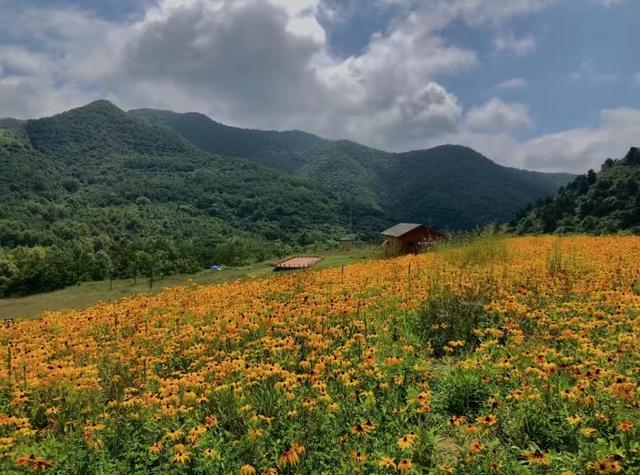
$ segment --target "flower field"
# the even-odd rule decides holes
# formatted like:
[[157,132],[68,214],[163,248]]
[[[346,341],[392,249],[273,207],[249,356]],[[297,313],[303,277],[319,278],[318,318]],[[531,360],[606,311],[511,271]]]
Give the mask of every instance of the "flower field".
[[348,473],[577,474],[640,473],[640,237],[533,237],[509,239],[490,237],[423,254],[246,282],[172,288],[153,296],[140,296],[83,310],[46,314],[38,321],[22,321],[0,330],[0,473],[147,474],[344,474]]

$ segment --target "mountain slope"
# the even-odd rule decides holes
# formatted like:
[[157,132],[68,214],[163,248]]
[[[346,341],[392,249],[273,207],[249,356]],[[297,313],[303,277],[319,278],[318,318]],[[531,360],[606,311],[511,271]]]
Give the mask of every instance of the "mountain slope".
[[[106,101],[99,101],[52,117],[29,121],[11,129],[0,130],[0,294],[21,294],[52,289],[110,275],[125,277],[136,275],[194,271],[216,262],[235,264],[295,250],[300,246],[331,240],[348,230],[348,211],[341,198],[318,188],[303,179],[259,166],[244,158],[212,155],[195,146],[173,130],[127,114]],[[353,223],[361,230],[372,233],[388,223],[379,210],[363,207]]]
[[480,154],[466,147],[450,146],[398,154],[384,152],[346,141],[330,141],[300,132],[279,132],[238,129],[220,124],[201,114],[180,114],[146,109],[129,112],[133,115],[145,117],[151,121],[171,127],[190,141],[210,153],[235,153],[246,157],[257,163],[305,178],[326,191],[339,194],[354,209],[371,206],[382,211],[393,221],[422,222],[442,229],[469,229],[491,223],[504,222],[528,203],[554,194],[560,186],[574,178],[569,174],[545,174],[504,167],[496,164]]
[[500,166],[470,148],[459,146],[448,145],[426,150],[394,155],[387,179],[387,197],[390,213],[396,216],[410,218],[417,222],[433,223],[438,227],[458,229],[467,229],[488,223],[502,222],[507,220],[527,203],[554,193],[560,185],[568,180],[571,175],[561,174],[551,175],[526,171]]
[[304,164],[299,162],[299,154],[312,148],[324,145],[330,142],[313,135],[299,131],[264,131],[231,127],[214,121],[205,115],[197,113],[187,113],[181,114],[169,111],[162,111],[150,109],[141,109],[128,112],[131,117],[144,117],[152,122],[170,127],[194,144],[202,149],[211,153],[230,156],[244,157],[262,165],[288,172],[295,172]]
[[581,232],[592,233],[610,233],[623,231],[640,233],[640,151],[636,148],[631,148],[627,155],[619,160],[607,159],[598,173],[591,170],[585,175],[578,176],[574,181],[561,188],[556,195],[522,211],[510,224],[510,230],[519,233]]

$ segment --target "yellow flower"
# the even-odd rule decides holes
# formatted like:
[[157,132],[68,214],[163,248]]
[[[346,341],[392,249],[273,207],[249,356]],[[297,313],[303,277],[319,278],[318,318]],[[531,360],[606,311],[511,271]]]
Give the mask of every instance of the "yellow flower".
[[203,457],[207,460],[217,460],[221,457],[218,451],[214,449],[210,448],[206,448],[203,452]]
[[167,431],[165,435],[169,440],[174,441],[175,441],[181,438],[184,434],[182,430],[180,429],[172,429],[168,431]]
[[417,437],[417,435],[412,433],[404,436],[398,440],[397,445],[400,449],[407,450],[413,448],[415,444]]
[[397,467],[398,471],[402,473],[407,473],[412,470],[413,466],[413,465],[410,460],[405,459],[403,459],[398,462]]
[[444,473],[455,473],[455,471],[456,471],[454,467],[444,464],[440,465],[437,466],[438,470]]
[[580,429],[580,433],[584,436],[588,437],[592,435],[598,431],[594,428],[590,427],[585,427]]
[[599,459],[589,465],[597,474],[604,475],[610,474],[621,473],[623,468],[619,461],[615,460],[607,459]]
[[252,465],[246,464],[241,467],[239,471],[240,475],[252,475],[256,474],[256,470]]
[[396,469],[395,459],[388,457],[384,457],[378,462],[379,467],[384,468],[389,468]]
[[573,415],[575,416],[570,416],[566,418],[567,422],[571,425],[575,425],[580,423],[583,419],[582,417],[578,415]]
[[367,456],[364,452],[360,451],[353,451],[352,456],[353,460],[361,464],[365,462],[367,458]]
[[179,464],[187,464],[190,460],[190,452],[181,444],[179,444],[174,447],[175,452],[171,460]]
[[550,465],[550,459],[549,455],[537,450],[534,451],[524,451],[523,454],[529,463],[529,464],[546,465]]
[[475,421],[482,425],[491,426],[495,425],[497,422],[497,418],[493,415],[489,415],[485,416],[481,416],[475,419],[477,420]]
[[163,450],[164,446],[164,442],[160,441],[152,445],[149,449],[149,453],[155,455],[159,454]]

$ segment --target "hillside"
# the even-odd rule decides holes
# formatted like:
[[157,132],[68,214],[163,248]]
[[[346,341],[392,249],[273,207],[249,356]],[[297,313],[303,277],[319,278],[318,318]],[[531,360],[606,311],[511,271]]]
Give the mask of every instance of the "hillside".
[[315,147],[330,143],[314,135],[299,131],[265,131],[232,127],[219,123],[200,113],[188,113],[180,114],[173,112],[150,109],[130,110],[129,115],[135,117],[142,117],[156,123],[168,126],[176,131],[192,143],[204,150],[216,154],[248,158],[257,163],[290,172],[294,172],[302,167],[304,163],[299,160],[299,154]]
[[510,224],[510,229],[518,233],[570,233],[570,232],[603,234],[623,231],[640,233],[640,151],[636,148],[632,148],[624,158],[617,160],[607,159],[598,173],[591,170],[585,175],[578,176],[575,180],[560,189],[556,195],[522,211]]
[[300,131],[278,132],[238,129],[220,124],[202,115],[146,110],[125,112],[104,99],[52,117],[25,121],[2,119],[0,129],[0,295],[18,295],[56,289],[82,281],[191,272],[219,263],[235,265],[293,252],[329,246],[343,233],[353,231],[366,240],[376,239],[380,230],[397,221],[418,221],[443,229],[468,229],[489,223],[504,221],[530,201],[552,194],[567,175],[546,175],[504,168],[465,147],[448,146],[404,154],[390,154],[348,141],[329,141]]
[[384,212],[393,221],[422,222],[438,228],[455,230],[472,228],[490,223],[504,222],[529,203],[554,194],[560,186],[574,178],[569,174],[546,174],[508,168],[498,165],[469,148],[449,145],[431,149],[398,154],[385,152],[347,141],[329,141],[301,132],[281,132],[240,129],[223,125],[201,114],[183,114],[145,109],[130,111],[133,116],[143,116],[153,122],[169,126],[193,143],[208,152],[233,154],[245,157],[259,164],[302,177],[316,184],[324,190],[343,196],[354,208],[371,206]]
[[[195,271],[214,263],[237,264],[278,254],[292,252],[302,246],[333,239],[346,231],[349,217],[342,200],[301,179],[259,166],[243,158],[215,156],[201,150],[173,131],[127,114],[106,101],[100,101],[50,118],[28,121],[17,128],[0,130],[0,294],[21,294],[58,288],[86,280]],[[367,208],[352,219],[359,230],[372,233],[388,223],[377,209]]]

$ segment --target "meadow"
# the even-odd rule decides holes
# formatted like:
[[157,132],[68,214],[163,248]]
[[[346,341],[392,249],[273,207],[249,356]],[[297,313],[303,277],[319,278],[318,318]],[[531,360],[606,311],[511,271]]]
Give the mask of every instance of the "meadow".
[[[152,283],[148,278],[128,279],[119,279],[81,283],[64,289],[21,297],[0,298],[0,319],[36,318],[46,311],[87,308],[98,303],[117,300],[139,294],[157,293],[168,287],[182,286],[189,284],[205,285],[222,283],[235,280],[246,280],[272,277],[274,261],[270,260],[246,265],[224,267],[219,271],[206,270],[193,274],[181,274],[157,277]],[[324,259],[314,267],[318,269],[341,266],[364,261],[379,257],[379,246],[363,246],[349,252],[334,250],[323,253]]]
[[640,237],[540,237],[506,238],[490,236],[477,240],[448,245],[424,254],[283,275],[271,278],[209,285],[189,284],[77,310],[53,312],[0,329],[0,473],[145,474],[408,474],[587,474],[640,473],[640,316]]

